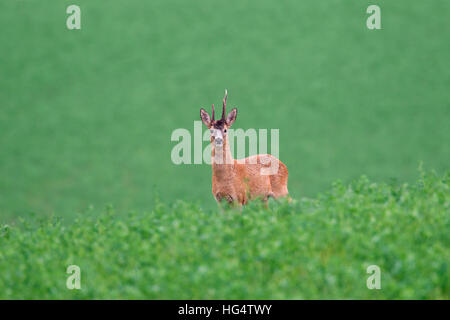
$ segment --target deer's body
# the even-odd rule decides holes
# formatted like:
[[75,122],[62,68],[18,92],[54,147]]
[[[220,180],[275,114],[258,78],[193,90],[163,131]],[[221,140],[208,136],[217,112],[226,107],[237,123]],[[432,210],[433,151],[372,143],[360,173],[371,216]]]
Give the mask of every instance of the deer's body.
[[237,110],[233,109],[225,120],[225,108],[227,95],[225,94],[223,109],[222,119],[214,122],[214,107],[213,105],[212,121],[202,108],[201,114],[202,120],[211,130],[212,160],[212,193],[217,202],[225,201],[229,203],[237,203],[241,205],[246,204],[250,199],[259,198],[266,201],[270,196],[276,198],[288,196],[287,182],[288,176],[288,171],[286,166],[278,159],[269,154],[257,155],[251,156],[247,158],[238,160],[233,159],[229,147],[227,130],[232,124],[236,118]]
[[262,163],[252,164],[250,158],[246,158],[244,163],[242,164],[235,160],[233,165],[220,164],[218,165],[213,165],[212,186],[212,193],[218,203],[225,199],[229,203],[235,202],[241,204],[246,204],[249,200],[260,197],[263,200],[267,200],[271,196],[275,198],[288,196],[287,181],[288,173],[287,168],[280,160],[270,155],[256,155],[255,157],[262,157],[271,158],[270,161],[279,161],[279,166],[278,173],[271,175],[261,175],[260,172],[261,167],[271,167]]

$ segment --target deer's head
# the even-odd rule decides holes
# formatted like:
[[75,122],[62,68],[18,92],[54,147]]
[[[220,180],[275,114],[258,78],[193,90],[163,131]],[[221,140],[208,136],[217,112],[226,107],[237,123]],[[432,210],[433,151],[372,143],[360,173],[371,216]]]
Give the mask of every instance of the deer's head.
[[213,103],[212,108],[212,117],[210,117],[207,111],[202,108],[200,110],[200,114],[202,122],[210,129],[211,137],[211,142],[218,146],[222,146],[226,138],[228,129],[229,129],[236,119],[237,113],[237,109],[233,108],[225,118],[226,108],[227,94],[227,90],[225,90],[225,95],[223,99],[223,107],[222,116],[220,120],[215,120],[214,105]]

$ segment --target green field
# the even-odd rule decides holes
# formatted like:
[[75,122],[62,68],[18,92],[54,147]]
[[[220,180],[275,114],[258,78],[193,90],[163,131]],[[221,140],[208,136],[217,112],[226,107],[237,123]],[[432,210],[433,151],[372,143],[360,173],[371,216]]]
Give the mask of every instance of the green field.
[[[416,191],[420,204],[404,204],[389,187],[406,183],[415,184],[419,163],[443,176],[450,168],[450,41],[450,1],[364,0],[215,1],[197,0],[105,1],[1,0],[0,7],[0,221],[4,235],[0,239],[0,298],[91,298],[258,297],[289,298],[448,298],[449,224],[448,179],[434,181],[439,194]],[[211,191],[211,167],[207,165],[175,165],[171,160],[171,133],[178,128],[192,129],[201,107],[219,106],[226,87],[229,93],[228,106],[240,110],[233,128],[280,129],[280,158],[289,168],[288,186],[293,204],[272,204],[269,211],[251,205],[240,214],[219,212]],[[362,175],[381,185],[388,185],[386,200],[364,192],[364,204],[357,208],[343,192],[333,200],[323,198],[332,183],[340,179],[345,186]],[[76,293],[63,290],[64,282],[55,275],[76,259],[86,274],[85,290]],[[365,264],[381,264],[386,273],[386,289],[378,293],[365,288]],[[66,7],[72,3],[81,6],[82,30],[66,29]],[[382,30],[366,29],[366,7],[375,3],[381,7]],[[233,274],[237,283],[226,288]],[[115,210],[104,216],[105,206]],[[385,206],[397,207],[389,214]],[[200,288],[205,280],[208,290]]]
[[[427,174],[414,184],[376,184],[363,177],[347,186],[339,182],[335,183],[330,191],[315,199],[279,203],[271,202],[268,210],[255,203],[239,211],[202,210],[201,206],[179,201],[171,207],[159,203],[152,211],[133,213],[119,220],[111,209],[94,219],[89,215],[82,216],[68,227],[56,219],[44,221],[36,228],[25,222],[14,227],[2,226],[0,230],[0,298],[55,299],[59,298],[120,299],[232,299],[450,299],[449,265],[450,191],[450,171],[444,177]],[[81,271],[81,290],[67,290],[66,285],[68,265],[78,265]],[[378,265],[381,272],[381,290],[369,290],[365,284],[369,275],[366,270],[369,265]]]
[[170,160],[171,134],[175,128],[193,129],[193,120],[199,120],[199,108],[220,103],[225,87],[229,90],[229,105],[240,109],[235,128],[280,128],[280,158],[290,168],[289,190],[294,197],[313,196],[338,178],[348,182],[364,173],[377,182],[393,178],[413,182],[419,161],[441,172],[449,167],[450,110],[449,105],[450,69],[448,63],[450,44],[448,40],[450,5],[448,1],[377,1],[382,10],[382,30],[369,31],[365,25],[368,1],[279,1],[231,1],[216,3],[209,1],[126,1],[77,1],[82,11],[82,30],[66,30],[66,8],[72,1],[27,0],[21,1],[4,0],[0,4],[0,74],[0,220],[33,213],[41,215],[56,213],[67,216],[93,207],[99,209],[111,203],[120,211],[149,210],[156,192],[164,202],[200,200],[205,208],[216,207],[211,192],[211,169],[206,165],[175,166]]

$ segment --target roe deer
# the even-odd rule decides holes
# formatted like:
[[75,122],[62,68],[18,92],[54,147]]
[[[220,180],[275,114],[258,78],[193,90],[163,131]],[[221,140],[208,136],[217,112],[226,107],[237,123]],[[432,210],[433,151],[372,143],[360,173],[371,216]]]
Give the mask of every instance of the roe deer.
[[[225,95],[223,101],[223,108],[221,120],[215,120],[214,109],[214,103],[212,106],[212,118],[202,107],[200,110],[201,121],[210,129],[211,136],[212,168],[212,193],[218,203],[225,199],[229,204],[236,203],[240,205],[244,205],[251,199],[259,197],[266,202],[269,196],[276,198],[288,196],[287,182],[288,176],[287,166],[278,159],[268,154],[251,156],[247,158],[238,160],[233,159],[230,150],[227,132],[236,119],[237,113],[237,109],[233,108],[225,118],[225,113],[227,97],[227,90],[225,90]],[[274,166],[276,170],[272,170]]]

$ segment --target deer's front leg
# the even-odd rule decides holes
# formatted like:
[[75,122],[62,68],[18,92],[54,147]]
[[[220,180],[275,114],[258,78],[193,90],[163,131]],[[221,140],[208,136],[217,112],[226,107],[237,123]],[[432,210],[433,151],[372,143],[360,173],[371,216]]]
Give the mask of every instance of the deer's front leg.
[[229,208],[230,207],[242,207],[242,202],[237,195],[233,195],[232,193],[227,193],[219,192],[214,195],[214,196],[219,205],[223,208],[222,203],[225,201]]
[[214,195],[217,202],[220,203],[224,200],[228,203],[230,204],[237,200],[231,194],[220,192],[219,192]]

